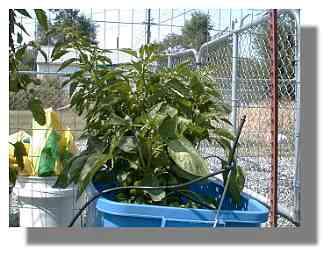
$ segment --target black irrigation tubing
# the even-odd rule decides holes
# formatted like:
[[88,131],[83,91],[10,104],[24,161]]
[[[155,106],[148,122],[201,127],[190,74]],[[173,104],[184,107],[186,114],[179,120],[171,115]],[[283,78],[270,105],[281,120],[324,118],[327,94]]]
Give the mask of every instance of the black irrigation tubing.
[[232,166],[227,168],[210,174],[202,177],[197,178],[188,182],[182,183],[182,184],[163,186],[154,187],[150,186],[129,186],[123,187],[123,186],[106,189],[102,191],[94,196],[81,207],[77,213],[68,226],[68,227],[72,227],[76,221],[85,209],[95,200],[99,197],[114,191],[125,190],[137,189],[138,190],[155,190],[178,189],[183,188],[195,183],[202,181],[206,179],[231,170]]

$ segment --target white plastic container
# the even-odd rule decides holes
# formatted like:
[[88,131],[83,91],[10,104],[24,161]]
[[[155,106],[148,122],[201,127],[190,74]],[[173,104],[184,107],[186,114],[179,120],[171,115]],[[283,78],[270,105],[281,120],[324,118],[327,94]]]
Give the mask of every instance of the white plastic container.
[[[41,177],[29,176],[31,177],[18,176],[14,190],[15,193],[18,197],[18,202],[20,210],[20,227],[67,227],[80,206],[81,201],[76,202],[75,194],[76,194],[75,188],[71,187],[64,189],[58,189],[52,188],[57,178],[58,177]],[[77,220],[75,226],[81,226],[81,220]]]
[[[98,219],[97,215],[96,204],[97,200],[95,200],[87,207],[86,212],[87,212],[86,217],[86,226],[89,227],[95,227],[98,223]],[[86,195],[88,200],[92,199],[98,192],[95,188],[91,182],[87,187],[86,190]]]

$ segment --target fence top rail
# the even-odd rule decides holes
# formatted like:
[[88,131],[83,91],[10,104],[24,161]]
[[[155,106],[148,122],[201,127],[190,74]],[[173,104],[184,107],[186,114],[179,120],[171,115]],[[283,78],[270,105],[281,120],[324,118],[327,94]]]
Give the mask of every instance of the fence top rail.
[[196,50],[194,49],[185,49],[187,50],[183,50],[183,51],[172,54],[168,54],[167,56],[172,58],[175,57],[179,57],[184,56],[190,54],[191,54],[196,58],[198,54]]
[[[268,21],[268,17],[266,12],[265,14],[257,19],[256,19],[250,23],[237,29],[232,30],[221,36],[213,40],[204,43],[200,48],[197,55],[197,61],[200,62],[201,60],[202,55],[205,49],[211,48],[214,45],[221,43],[226,40],[231,36],[234,34],[239,34],[239,33],[249,29],[257,25]],[[290,14],[295,21],[297,27],[299,24],[299,14],[297,10],[291,9],[281,9],[278,11],[278,15],[286,14]]]

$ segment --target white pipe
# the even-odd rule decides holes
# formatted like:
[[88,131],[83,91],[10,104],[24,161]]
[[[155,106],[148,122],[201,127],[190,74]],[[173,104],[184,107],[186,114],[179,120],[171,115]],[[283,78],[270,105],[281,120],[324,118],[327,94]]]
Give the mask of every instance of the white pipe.
[[71,72],[50,72],[34,71],[16,71],[20,74],[38,75],[50,75],[65,76],[69,76],[73,73]]
[[296,24],[296,29],[295,62],[295,79],[296,83],[295,98],[295,167],[294,190],[295,194],[294,199],[294,212],[296,221],[301,221],[301,216],[300,212],[301,208],[301,175],[300,156],[301,134],[301,97],[302,99],[301,92],[301,58],[301,42],[300,19],[300,10],[291,10],[290,13],[295,20]]
[[234,132],[238,131],[237,130],[237,94],[238,74],[237,70],[238,64],[238,34],[234,32],[233,37],[232,56],[232,100],[231,98],[232,104],[231,121],[232,123]]
[[[278,204],[277,207],[277,214],[285,218],[297,226],[301,225],[300,224],[300,222],[296,220],[295,215],[292,211],[283,206]],[[250,198],[254,199],[259,202],[265,206],[269,209],[271,208],[269,199],[261,195],[256,193],[249,189],[245,188],[244,187],[243,193],[250,197]]]

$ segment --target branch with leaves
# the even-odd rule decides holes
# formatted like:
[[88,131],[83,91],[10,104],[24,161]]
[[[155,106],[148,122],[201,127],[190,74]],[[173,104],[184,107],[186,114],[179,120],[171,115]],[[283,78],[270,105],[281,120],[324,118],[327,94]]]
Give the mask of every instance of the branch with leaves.
[[[34,90],[28,90],[27,87],[30,84],[39,85],[41,81],[26,74],[19,73],[19,68],[23,62],[23,58],[29,48],[39,51],[47,61],[47,56],[41,48],[39,44],[34,41],[24,42],[24,35],[30,36],[23,24],[19,20],[19,15],[26,17],[24,18],[32,19],[31,13],[24,9],[9,9],[9,91],[15,93],[21,91],[25,91],[25,96],[28,100],[28,106],[32,113],[34,118],[40,125],[44,125],[46,122],[46,116],[41,102],[34,94]],[[9,172],[11,186],[15,184],[17,172],[18,169],[24,169],[23,157],[27,154],[23,142],[18,142],[14,144],[15,152],[15,156],[18,166],[17,168],[13,167],[10,167]],[[45,11],[35,8],[34,13],[39,24],[46,30],[48,29],[47,17]]]

